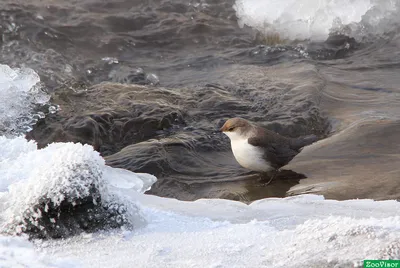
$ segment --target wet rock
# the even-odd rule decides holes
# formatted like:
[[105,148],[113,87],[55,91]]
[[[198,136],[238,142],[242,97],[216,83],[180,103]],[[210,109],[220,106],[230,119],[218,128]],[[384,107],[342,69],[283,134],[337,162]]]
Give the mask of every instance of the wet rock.
[[[380,200],[385,199],[400,199],[400,182],[399,157],[400,147],[398,141],[398,134],[400,130],[400,124],[398,90],[387,77],[382,75],[375,70],[366,70],[357,74],[345,68],[347,63],[320,71],[327,80],[327,84],[321,96],[320,106],[335,124],[333,133],[327,138],[303,149],[302,153],[286,167],[302,173],[308,177],[290,190],[289,194],[294,195],[307,193],[322,194],[327,198],[341,200],[359,198],[364,198]],[[374,77],[377,85],[369,86],[367,90],[363,86],[367,78]],[[369,90],[370,87],[379,87],[387,90]],[[329,80],[335,81],[339,76],[341,83],[329,82]],[[393,78],[397,71],[393,70]]]
[[128,145],[148,139],[157,135],[158,131],[169,129],[175,125],[186,126],[183,117],[184,111],[173,105],[174,92],[164,89],[154,89],[138,86],[129,86],[118,84],[109,84],[105,83],[75,94],[62,92],[55,96],[54,102],[60,105],[61,111],[42,120],[27,137],[37,140],[40,148],[54,141],[72,141],[93,145],[97,150],[106,155],[117,151]]
[[[49,239],[65,238],[79,234],[83,232],[94,232],[100,230],[105,230],[130,225],[124,215],[126,210],[122,204],[104,205],[96,188],[93,187],[90,194],[85,198],[68,198],[57,205],[53,203],[51,199],[44,198],[36,205],[28,210],[24,213],[21,231],[29,235],[30,238]],[[33,214],[39,214],[40,218],[33,217]]]
[[294,195],[306,193],[323,194],[326,198],[340,200],[345,200],[349,198],[358,198],[362,199],[366,198],[378,200],[397,199],[400,197],[400,183],[399,178],[400,174],[398,157],[400,149],[397,142],[397,134],[400,129],[400,122],[371,122],[365,123],[361,123],[338,136],[327,139],[311,146],[304,151],[304,154],[288,165],[288,167],[305,174],[310,178],[290,189],[289,194]]
[[312,58],[320,60],[324,60],[341,59],[350,56],[352,52],[360,48],[361,44],[357,42],[354,38],[341,34],[331,34],[325,42],[317,43],[310,43],[307,47],[308,53]]
[[249,51],[249,55],[253,60],[262,62],[262,63],[271,65],[275,64],[279,64],[285,61],[290,61],[296,59],[303,59],[326,60],[341,59],[350,56],[352,52],[353,52],[360,48],[362,44],[358,42],[353,38],[342,34],[331,34],[324,42],[304,41],[299,41],[281,40],[278,34],[264,35],[259,32],[256,36],[255,43],[258,45]]
[[331,46],[340,47],[348,45],[354,48],[355,47],[357,43],[355,39],[346,35],[338,34],[331,34],[327,39],[325,42],[327,44]]

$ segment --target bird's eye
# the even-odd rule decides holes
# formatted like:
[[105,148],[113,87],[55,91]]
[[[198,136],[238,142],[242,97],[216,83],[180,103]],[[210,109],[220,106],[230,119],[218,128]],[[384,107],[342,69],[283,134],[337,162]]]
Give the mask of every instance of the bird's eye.
[[233,131],[234,129],[234,127],[230,127],[229,129],[228,127],[228,131]]

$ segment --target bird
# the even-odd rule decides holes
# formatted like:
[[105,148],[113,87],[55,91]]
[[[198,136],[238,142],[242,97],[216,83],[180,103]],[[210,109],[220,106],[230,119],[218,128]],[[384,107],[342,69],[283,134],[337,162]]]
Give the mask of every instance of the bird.
[[311,135],[295,138],[289,138],[264,128],[254,123],[239,117],[229,118],[219,130],[229,137],[233,154],[237,162],[246,169],[260,173],[272,174],[270,181],[274,178],[277,173],[280,172],[280,168],[288,164],[300,152],[303,147],[311,144],[317,140],[317,135]]

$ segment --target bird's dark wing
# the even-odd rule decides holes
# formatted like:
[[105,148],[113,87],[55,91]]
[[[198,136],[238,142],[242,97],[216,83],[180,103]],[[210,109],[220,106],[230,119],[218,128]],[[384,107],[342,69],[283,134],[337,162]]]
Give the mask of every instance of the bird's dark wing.
[[254,146],[262,147],[265,150],[264,157],[273,167],[277,169],[288,164],[297,154],[301,151],[302,147],[306,146],[316,141],[317,137],[314,135],[305,136],[296,138],[288,138],[263,128],[258,128],[255,136],[248,139],[248,143]]
[[289,162],[300,152],[291,148],[289,140],[285,139],[278,138],[274,136],[269,136],[261,138],[256,136],[248,139],[248,143],[254,146],[262,147],[264,151],[264,159],[268,161],[275,169],[277,169],[289,163]]
[[318,140],[318,137],[315,135],[307,135],[309,136],[304,136],[292,139],[291,140],[290,147],[295,150],[299,150],[303,147],[311,144]]

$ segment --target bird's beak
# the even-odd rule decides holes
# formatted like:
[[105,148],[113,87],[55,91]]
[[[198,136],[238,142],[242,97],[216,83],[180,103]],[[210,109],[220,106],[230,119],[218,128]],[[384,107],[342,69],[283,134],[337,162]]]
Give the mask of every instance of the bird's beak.
[[223,125],[219,130],[220,132],[224,132],[225,130],[225,125]]

